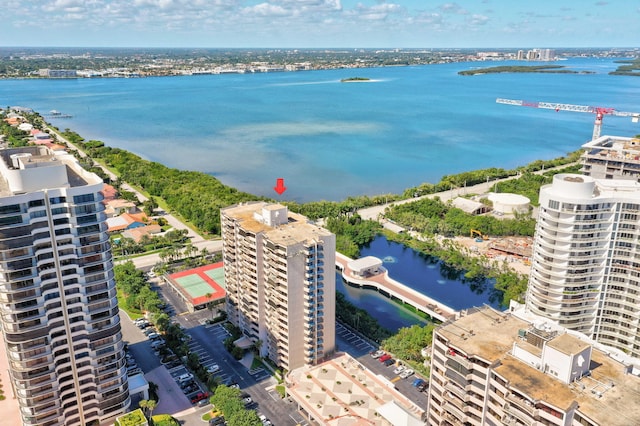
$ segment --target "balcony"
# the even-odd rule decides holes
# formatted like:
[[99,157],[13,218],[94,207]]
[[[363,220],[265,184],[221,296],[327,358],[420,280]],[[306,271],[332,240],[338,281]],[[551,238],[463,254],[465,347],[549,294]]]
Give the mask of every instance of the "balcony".
[[466,400],[465,399],[467,395],[466,391],[451,383],[452,382],[447,382],[444,388],[445,390],[450,392],[455,395],[462,400]]
[[520,422],[527,426],[532,426],[535,422],[531,415],[525,413],[507,403],[504,407],[507,416],[511,416],[515,418]]
[[[520,398],[515,395],[511,393],[506,395],[506,400],[510,402],[527,413],[531,416],[534,416],[537,410],[533,404],[529,401],[523,398]],[[505,404],[505,410],[508,411],[511,409],[506,407],[510,404]]]
[[446,402],[442,406],[444,410],[450,414],[459,422],[464,422],[464,420],[466,416],[463,411],[448,401],[444,401]]
[[[473,368],[473,363],[463,356],[459,354],[457,354],[453,351],[446,351],[445,354],[446,358],[449,360],[455,361],[457,363],[467,370],[472,370]],[[465,372],[465,375],[471,372],[469,371],[470,372]],[[446,361],[445,364],[446,366]]]

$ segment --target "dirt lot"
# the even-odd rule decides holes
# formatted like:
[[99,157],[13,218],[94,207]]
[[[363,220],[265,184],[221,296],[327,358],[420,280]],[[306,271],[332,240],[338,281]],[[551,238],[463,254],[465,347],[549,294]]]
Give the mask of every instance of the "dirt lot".
[[515,271],[523,274],[528,275],[530,271],[530,265],[529,261],[531,254],[531,250],[533,239],[530,237],[512,237],[483,239],[482,241],[477,241],[473,238],[465,237],[455,237],[454,240],[459,244],[467,248],[471,254],[481,254],[496,261],[506,261],[509,266]]

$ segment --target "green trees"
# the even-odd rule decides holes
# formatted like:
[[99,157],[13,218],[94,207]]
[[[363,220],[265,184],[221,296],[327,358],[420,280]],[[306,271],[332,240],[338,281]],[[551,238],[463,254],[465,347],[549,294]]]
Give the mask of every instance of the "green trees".
[[506,235],[513,236],[532,236],[535,230],[535,220],[529,217],[509,219],[501,219],[488,215],[470,215],[459,209],[444,203],[438,197],[431,199],[425,198],[414,202],[393,206],[387,210],[386,217],[407,228],[430,235],[439,234],[446,236],[452,236],[459,235],[468,236],[471,229],[478,229],[486,234],[494,236],[502,236]]
[[373,240],[382,228],[379,223],[362,219],[359,215],[355,214],[349,216],[343,215],[327,219],[326,224],[327,229],[336,234],[336,247],[337,251],[347,256],[354,258],[359,257],[359,247],[368,243]]
[[398,358],[403,360],[421,362],[423,358],[420,351],[425,347],[431,344],[434,324],[428,324],[424,326],[417,325],[401,328],[397,333],[383,341],[381,345],[383,349],[392,353]]
[[261,426],[261,422],[254,410],[246,410],[241,398],[241,393],[239,389],[228,387],[224,385],[220,385],[216,389],[211,399],[212,404],[223,413],[226,423],[231,426]]
[[153,400],[141,400],[139,404],[140,408],[141,408],[145,411],[145,415],[149,418],[153,417],[152,416],[153,411],[156,407],[157,405],[157,401]]
[[135,269],[133,262],[129,261],[123,264],[116,265],[114,269],[116,285],[119,293],[119,304],[123,309],[141,312],[148,311],[154,313],[159,313],[160,311],[158,307],[161,302],[159,295],[150,289],[143,272]]
[[336,291],[336,318],[354,329],[370,339],[374,341],[380,341],[392,335],[390,331],[384,328],[365,310],[357,307],[348,301],[342,293]]

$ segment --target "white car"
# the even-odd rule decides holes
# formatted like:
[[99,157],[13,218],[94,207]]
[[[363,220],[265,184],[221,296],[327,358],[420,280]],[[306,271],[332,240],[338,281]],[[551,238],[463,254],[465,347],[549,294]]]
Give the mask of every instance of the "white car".
[[402,365],[400,365],[394,370],[394,374],[398,375],[402,373],[405,369],[406,368]]
[[405,379],[409,377],[414,374],[414,370],[410,369],[405,369],[399,376],[403,379]]
[[193,380],[194,376],[190,373],[186,373],[181,375],[177,378],[178,382],[182,383],[187,382]]
[[206,368],[207,373],[212,374],[213,374],[220,370],[220,369],[219,365],[215,364],[212,365]]
[[376,350],[378,351],[372,352],[370,354],[372,358],[376,359],[382,356],[385,352],[381,350]]

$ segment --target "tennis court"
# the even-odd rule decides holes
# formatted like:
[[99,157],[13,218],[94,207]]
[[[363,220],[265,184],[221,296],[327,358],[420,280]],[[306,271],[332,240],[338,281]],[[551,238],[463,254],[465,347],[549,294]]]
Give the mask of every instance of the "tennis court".
[[226,293],[224,289],[224,271],[222,262],[217,263],[173,274],[166,277],[168,282],[182,297],[192,309],[205,304],[218,301],[226,297]]

